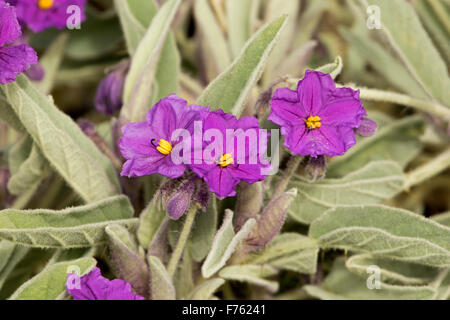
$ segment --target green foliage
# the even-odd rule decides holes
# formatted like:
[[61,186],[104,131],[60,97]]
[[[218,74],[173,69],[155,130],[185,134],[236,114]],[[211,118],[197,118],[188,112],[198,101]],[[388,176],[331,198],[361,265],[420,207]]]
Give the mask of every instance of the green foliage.
[[69,208],[60,211],[44,209],[26,210],[7,209],[0,211],[0,238],[19,244],[34,247],[69,248],[95,246],[106,242],[105,227],[112,223],[117,223],[133,230],[137,225],[137,219],[132,219],[133,211],[127,198],[123,196],[118,196],[87,205],[78,207]]
[[[24,38],[37,52],[45,75],[42,81],[30,80],[25,73],[0,89],[0,299],[70,299],[66,289],[67,274],[78,270],[84,276],[98,264],[104,276],[127,281],[135,293],[152,300],[195,299],[204,300],[223,299],[450,299],[450,242],[449,161],[450,79],[448,75],[450,58],[450,0],[354,0],[340,1],[292,0],[193,0],[117,0],[87,2],[85,21],[80,30],[46,30]],[[339,87],[350,87],[358,91],[369,118],[377,123],[377,130],[372,137],[356,137],[356,143],[343,155],[326,159],[325,177],[309,179],[311,158],[290,155],[280,140],[280,171],[255,184],[239,183],[236,198],[217,199],[212,193],[205,211],[196,200],[186,216],[174,221],[166,215],[167,202],[192,172],[173,180],[157,175],[138,178],[119,177],[122,160],[118,146],[123,124],[144,121],[146,112],[159,100],[173,93],[190,102],[241,116],[255,116],[265,129],[279,129],[267,119],[274,90],[283,87],[295,88],[307,69],[329,73]],[[122,96],[123,106],[114,116],[101,115],[94,109],[95,89],[110,67],[125,60],[130,62]],[[379,6],[381,29],[369,29],[369,5]],[[92,122],[97,134],[81,130],[76,122],[81,119]],[[200,186],[196,184],[195,195],[207,201]]]

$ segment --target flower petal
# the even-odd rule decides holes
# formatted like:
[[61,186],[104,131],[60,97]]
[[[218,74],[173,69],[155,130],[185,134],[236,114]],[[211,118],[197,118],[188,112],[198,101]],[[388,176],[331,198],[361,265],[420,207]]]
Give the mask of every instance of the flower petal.
[[335,90],[335,85],[333,80],[329,74],[326,74],[316,71],[307,70],[303,79],[298,83],[297,90],[298,95],[299,99],[307,113],[310,115],[316,116],[328,100],[328,96]]
[[359,97],[359,90],[357,91],[350,88],[337,88],[332,94],[326,104],[317,115],[321,117],[322,124],[334,126],[346,126],[354,128],[359,126],[362,118],[366,113]]
[[299,100],[297,92],[286,88],[281,88],[276,90],[270,103],[271,109],[268,119],[269,120],[281,126],[288,125],[297,125],[304,121],[303,119],[307,117],[309,113],[303,107]]
[[0,46],[4,46],[6,44],[11,44],[21,36],[21,29],[16,16],[16,12],[14,7],[8,4],[1,0],[0,3]]
[[25,44],[15,46],[11,46],[0,48],[0,83],[3,84],[9,83],[14,81],[19,74],[25,72],[29,66],[38,62],[37,56],[35,51],[29,46]]
[[221,168],[220,166],[216,166],[213,170],[209,171],[207,175],[204,178],[210,187],[210,191],[214,192],[219,198],[223,198],[236,195],[236,191],[234,189],[239,182],[239,180],[234,178],[231,174],[231,171],[226,168]]
[[164,98],[157,103],[152,109],[150,109],[146,116],[146,120],[154,132],[158,135],[158,139],[164,139],[169,141],[172,133],[177,127],[177,118],[176,113],[169,99]]
[[[152,144],[152,139],[158,139],[157,135],[150,127],[147,122],[138,122],[125,125],[122,129],[123,137],[119,141],[119,148],[124,158],[128,159],[145,157],[156,152],[158,152]],[[156,146],[159,140],[155,140]]]

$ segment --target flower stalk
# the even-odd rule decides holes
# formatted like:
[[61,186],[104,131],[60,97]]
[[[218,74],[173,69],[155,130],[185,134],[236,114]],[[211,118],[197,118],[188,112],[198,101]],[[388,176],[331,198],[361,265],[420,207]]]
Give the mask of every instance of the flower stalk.
[[448,120],[450,117],[450,109],[447,107],[441,104],[431,100],[425,100],[416,98],[403,94],[375,89],[359,88],[352,86],[356,90],[360,90],[360,98],[364,100],[378,101],[389,102],[408,106],[413,108],[417,110],[432,114],[436,116],[443,117]]
[[404,189],[409,190],[413,186],[417,185],[426,180],[435,176],[450,167],[450,147],[448,149],[435,158],[424,165],[417,168],[406,174],[405,179]]
[[179,237],[175,248],[170,259],[167,270],[172,279],[175,274],[176,270],[184,250],[195,219],[195,215],[197,210],[197,204],[192,204],[187,214],[181,233]]
[[293,155],[292,155],[288,162],[286,170],[283,176],[275,188],[275,190],[271,198],[271,201],[278,198],[286,189],[293,175],[294,175],[298,168],[303,158],[299,156]]

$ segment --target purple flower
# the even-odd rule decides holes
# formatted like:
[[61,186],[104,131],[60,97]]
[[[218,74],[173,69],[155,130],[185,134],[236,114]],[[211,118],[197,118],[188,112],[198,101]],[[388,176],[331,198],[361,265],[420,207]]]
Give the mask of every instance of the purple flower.
[[329,74],[307,70],[303,80],[299,81],[296,91],[285,88],[277,89],[271,101],[271,112],[268,119],[281,126],[281,133],[285,138],[285,146],[294,153],[299,155],[316,157],[322,155],[334,156],[343,154],[356,143],[354,129],[359,127],[366,112],[359,97],[359,92],[348,88],[336,88],[333,80]]
[[95,106],[98,111],[106,114],[111,115],[120,110],[122,106],[122,99],[123,89],[129,65],[129,61],[123,61],[118,65],[101,81],[97,90],[95,101]]
[[5,84],[14,81],[18,74],[26,71],[29,66],[37,63],[37,56],[35,51],[29,46],[25,44],[6,46],[4,45],[14,43],[21,35],[21,30],[16,15],[15,8],[6,3],[2,0],[0,0],[0,83]]
[[17,10],[17,15],[20,21],[24,23],[35,32],[39,32],[51,27],[55,27],[59,29],[65,28],[67,24],[67,21],[73,13],[72,10],[68,12],[68,8],[73,5],[80,7],[80,22],[85,21],[84,6],[87,0],[17,0],[15,5]]
[[[194,105],[188,106],[186,101],[174,95],[170,95],[157,103],[146,115],[146,121],[131,123],[122,128],[123,137],[119,140],[119,147],[123,157],[127,159],[123,166],[121,176],[135,177],[158,173],[173,179],[179,177],[186,171],[186,165],[183,163],[174,163],[171,155],[172,149],[176,147],[180,143],[184,144],[191,140],[185,141],[185,139],[174,137],[172,135],[176,129],[185,129],[192,136],[194,121],[201,121],[209,108]],[[184,149],[183,145],[179,145],[180,149]]]
[[[221,110],[211,111],[204,121],[203,126],[203,143],[200,148],[195,148],[193,154],[193,160],[190,168],[198,175],[203,178],[209,186],[210,191],[214,192],[219,198],[223,198],[236,195],[235,187],[242,181],[249,183],[264,180],[271,167],[269,163],[262,163],[259,156],[266,151],[264,143],[260,148],[260,137],[267,137],[267,133],[262,132],[257,120],[255,117],[243,117],[237,120],[234,115],[225,113]],[[214,129],[219,134],[223,141],[216,141],[216,138],[211,138],[212,142],[208,142],[207,130],[212,133]],[[253,141],[249,138],[253,135],[246,136],[246,133],[254,132]],[[213,144],[220,145],[217,149],[209,147]],[[235,132],[233,135],[229,134],[231,128]],[[198,155],[201,155],[201,161],[198,160]]]
[[131,285],[125,281],[118,279],[110,281],[102,276],[99,268],[95,267],[91,272],[79,278],[79,283],[73,280],[79,277],[75,274],[69,274],[66,285],[68,293],[73,296],[74,300],[144,300],[143,296],[135,295],[131,290]]

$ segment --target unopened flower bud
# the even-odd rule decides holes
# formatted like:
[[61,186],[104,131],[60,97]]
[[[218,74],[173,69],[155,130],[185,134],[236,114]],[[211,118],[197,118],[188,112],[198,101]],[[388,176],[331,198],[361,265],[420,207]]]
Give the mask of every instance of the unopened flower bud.
[[42,66],[38,63],[37,64],[31,65],[25,72],[29,79],[33,81],[40,81],[44,78],[45,74],[45,72]]
[[97,89],[95,101],[95,106],[98,111],[106,114],[111,115],[120,110],[123,102],[122,97],[125,80],[128,70],[129,65],[129,61],[125,60],[112,69],[110,73],[101,81]]
[[177,191],[170,197],[167,203],[167,213],[170,218],[174,220],[178,219],[189,209],[195,189],[195,183],[193,179],[189,179],[182,183]]
[[305,170],[310,177],[312,178],[312,182],[316,181],[318,179],[324,178],[326,173],[326,161],[325,156],[321,155],[323,156],[314,157],[310,157],[308,162],[305,168]]
[[356,134],[363,137],[369,137],[375,134],[375,133],[377,129],[377,123],[372,120],[366,117],[363,117],[360,126],[355,130]]

